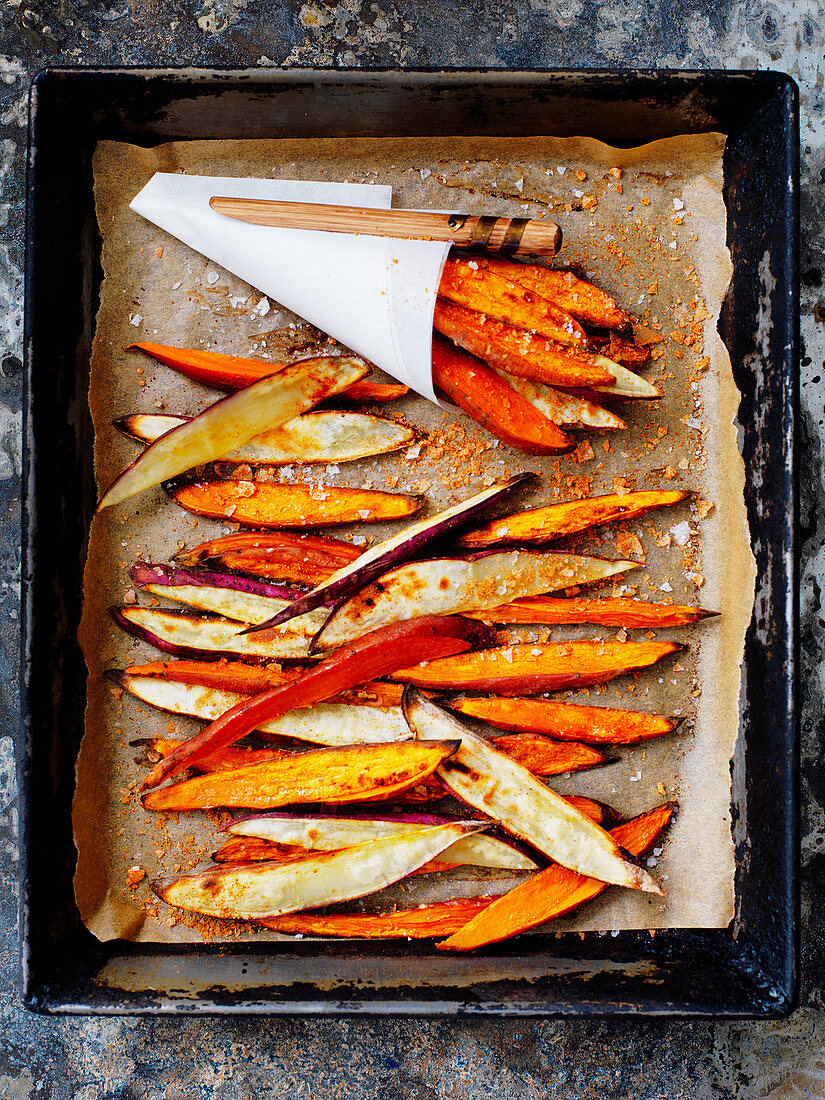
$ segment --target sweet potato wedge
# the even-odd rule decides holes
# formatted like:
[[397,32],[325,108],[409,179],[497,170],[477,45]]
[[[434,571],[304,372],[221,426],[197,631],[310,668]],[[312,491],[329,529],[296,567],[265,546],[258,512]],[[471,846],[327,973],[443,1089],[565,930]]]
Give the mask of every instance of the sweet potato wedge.
[[454,841],[485,826],[470,822],[435,827],[413,837],[372,841],[337,852],[313,853],[303,859],[280,863],[242,864],[216,867],[199,873],[153,882],[152,887],[156,894],[168,904],[220,918],[257,920],[307,908],[311,909],[370,894],[404,878],[437,856]]
[[481,698],[455,698],[448,702],[450,708],[474,718],[482,720],[499,729],[537,732],[559,740],[571,740],[594,745],[631,744],[668,734],[681,725],[682,718],[604,707],[596,707],[545,699],[485,697]]
[[614,397],[651,399],[662,395],[657,388],[627,368],[602,355],[560,344],[536,333],[521,329],[439,298],[435,306],[434,329],[474,356],[508,374],[553,386],[593,389]]
[[387,572],[336,607],[320,626],[312,644],[313,653],[338,645],[386,623],[431,614],[446,614],[480,610],[476,617],[493,619],[484,610],[503,596],[514,598],[597,582],[638,567],[636,563],[624,560],[614,561],[583,555],[549,553],[545,551],[513,550],[430,559],[422,562],[407,562]]
[[[293,710],[258,724],[257,733],[266,739],[287,737],[312,744],[331,746],[358,743],[376,743],[408,739],[409,733],[398,705],[386,707],[361,705],[338,701],[329,701]],[[122,688],[140,700],[167,712],[212,721],[218,719],[251,696],[208,687],[159,678],[111,672],[110,676]]]
[[472,355],[507,372],[551,385],[568,386],[592,386],[615,383],[615,377],[606,367],[597,365],[595,356],[583,353],[533,332],[513,326],[445,299],[437,298],[434,315],[434,329]]
[[435,660],[392,673],[393,680],[435,690],[472,690],[493,692],[506,696],[541,693],[587,686],[608,681],[622,675],[644,669],[686,647],[674,642],[632,642],[575,641],[563,643],[522,644],[483,650]]
[[388,673],[414,654],[417,661],[430,657],[461,653],[477,645],[484,645],[490,634],[489,629],[478,623],[458,616],[424,618],[393,624],[351,643],[303,673],[293,681],[246,698],[198,734],[183,743],[167,758],[159,763],[145,779],[142,788],[154,786],[220,748],[234,743],[266,721],[271,721],[294,709],[312,706]]
[[[509,938],[567,913],[595,897],[607,888],[604,882],[583,876],[555,864],[540,872],[498,899],[448,939],[436,945],[443,950],[467,951]],[[675,803],[667,803],[611,830],[610,835],[617,844],[638,858],[646,852],[669,822],[675,808]]]
[[98,504],[98,510],[120,503],[146,489],[178,476],[190,468],[211,462],[266,430],[279,427],[369,373],[369,366],[363,360],[352,357],[326,357],[295,364],[270,377],[262,379],[246,389],[222,399],[200,414],[156,439],[111,485]]
[[[323,813],[312,816],[277,812],[268,814],[237,818],[225,828],[236,837],[264,838],[276,848],[289,852],[304,850],[336,850],[382,837],[408,835],[434,825],[448,824],[458,819],[433,814],[409,813],[379,816],[375,814],[333,814]],[[483,833],[477,833],[460,839],[442,853],[441,859],[454,865],[471,865],[516,870],[536,870],[536,864],[512,845]]]
[[510,832],[531,844],[549,858],[570,869],[614,884],[661,894],[661,889],[644,869],[625,859],[616,841],[559,795],[538,781],[531,773],[474,732],[454,714],[443,709],[411,687],[406,691],[402,705],[406,719],[418,739],[443,738],[446,731],[460,743],[457,751],[444,759],[437,771],[438,778],[461,800],[490,816]]
[[399,792],[426,778],[457,748],[456,742],[434,741],[426,743],[407,741],[374,745],[358,745],[310,750],[273,761],[266,761],[227,771],[221,770],[154,790],[142,797],[145,809],[175,811],[232,808],[268,809],[290,804],[326,802],[337,804],[361,801],[373,794]]
[[130,605],[120,608],[111,608],[110,613],[117,624],[128,633],[166,652],[177,656],[209,660],[228,655],[251,661],[308,658],[313,628],[310,623],[309,633],[299,625],[294,628],[276,628],[265,635],[258,634],[252,635],[244,634],[247,624],[215,616],[207,617],[184,611],[176,611]]
[[437,295],[466,308],[471,309],[520,328],[534,331],[564,345],[588,347],[587,337],[581,325],[568,313],[553,303],[521,285],[486,268],[483,260],[456,258],[447,258]]
[[[129,345],[125,350],[140,350],[194,380],[210,387],[229,392],[243,388],[261,379],[285,369],[288,364],[269,362],[196,349],[182,349],[159,344],[145,342]],[[409,392],[409,388],[402,385],[384,384],[363,380],[354,383],[337,396],[341,399],[356,401],[387,401],[397,399]]]
[[[267,861],[288,863],[306,859],[312,854],[306,850],[296,849],[284,850],[278,845],[266,840],[250,837],[232,837],[211,854],[214,863],[262,862]],[[453,869],[461,864],[440,859],[429,861],[411,873],[409,877],[424,874],[437,873]]]
[[643,490],[629,492],[622,495],[606,495],[558,503],[496,519],[463,534],[456,540],[460,546],[480,549],[507,543],[526,544],[539,544],[617,520],[633,519],[654,509],[679,503],[691,495],[687,490]]
[[300,913],[259,921],[263,926],[273,931],[288,934],[375,939],[428,938],[455,933],[486,908],[493,899],[485,896],[428,904],[415,908],[386,913]]
[[438,337],[433,342],[433,380],[436,387],[477,423],[506,444],[530,454],[558,454],[573,448],[572,440],[529,401],[517,392],[508,381],[480,360]]
[[493,368],[499,377],[546,418],[563,427],[603,430],[622,430],[626,428],[626,422],[612,412],[593,401],[579,395],[556,389],[528,379],[507,374],[497,368]]
[[[258,465],[274,465],[345,462],[391,452],[411,444],[416,438],[412,429],[382,417],[356,412],[327,410],[303,414],[276,429],[271,429],[253,437],[238,447],[221,455],[217,462]],[[162,414],[133,414],[114,421],[114,426],[126,436],[149,445],[167,432],[188,422],[192,418]]]
[[590,283],[577,277],[570,271],[553,270],[542,265],[515,262],[495,256],[486,256],[477,260],[490,272],[515,283],[552,302],[582,323],[604,329],[621,329],[628,325],[629,319],[610,296]]
[[564,624],[585,623],[619,628],[642,629],[691,625],[717,613],[698,607],[662,604],[627,598],[556,598],[549,596],[537,596],[518,599],[508,604],[475,612],[465,611],[465,615],[500,624]]
[[167,483],[168,492],[180,506],[195,514],[238,523],[245,526],[310,528],[335,524],[383,521],[406,517],[417,511],[423,504],[423,496],[395,494],[372,490],[327,486],[320,488],[302,484],[277,484],[226,479]]
[[487,509],[517,488],[522,488],[536,478],[534,474],[525,472],[511,477],[505,482],[492,485],[434,516],[423,519],[369,548],[359,558],[344,565],[330,578],[294,601],[292,605],[271,620],[271,625],[277,625],[320,606],[327,606],[351,596],[399,563],[421,556],[425,548],[433,542],[445,539],[472,522],[473,517],[483,514]]
[[[130,569],[130,577],[136,589],[189,607],[219,615],[226,619],[245,624],[258,623],[267,620],[300,595],[300,590],[290,589],[235,575],[197,570],[191,571],[169,566],[137,561]],[[296,620],[295,632],[308,630],[316,632],[325,624],[329,611],[319,608]]]
[[293,581],[313,585],[324,580],[339,569],[355,560],[362,552],[356,547],[341,540],[304,533],[274,530],[270,531],[242,532],[205,542],[191,549],[181,551],[172,559],[182,567],[207,568],[235,572],[273,580]]
[[[137,677],[152,677],[210,688],[242,695],[252,695],[296,679],[304,670],[296,666],[283,667],[276,664],[254,665],[223,659],[213,661],[161,661],[128,668],[125,674]],[[379,707],[400,706],[403,690],[402,686],[379,681],[370,681],[334,697],[334,701],[356,705]]]

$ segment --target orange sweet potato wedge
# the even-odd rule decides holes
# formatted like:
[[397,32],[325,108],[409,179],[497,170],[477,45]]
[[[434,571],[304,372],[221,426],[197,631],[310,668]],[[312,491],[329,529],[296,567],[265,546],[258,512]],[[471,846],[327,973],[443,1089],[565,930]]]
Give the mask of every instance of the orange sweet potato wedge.
[[[492,737],[490,743],[536,775],[545,777],[587,769],[611,762],[610,758],[588,746],[580,743],[555,741],[532,732]],[[398,795],[377,795],[375,801],[392,800],[407,803],[423,803],[443,798],[449,793],[436,776],[431,776]]]
[[539,544],[618,520],[633,519],[654,509],[679,503],[692,495],[686,490],[642,490],[629,492],[622,495],[614,494],[558,503],[496,519],[462,535],[457,541],[460,546],[480,549],[502,543]]
[[614,375],[595,362],[595,357],[539,335],[439,298],[436,303],[434,315],[434,329],[474,356],[509,373],[551,385],[573,387],[607,385],[614,383]]
[[477,612],[464,612],[468,617],[481,619],[487,622],[505,624],[565,624],[584,623],[609,627],[642,629],[691,625],[717,613],[698,607],[662,604],[626,598],[608,598],[596,599],[538,596],[518,599],[507,604]]
[[[494,902],[448,939],[436,945],[441,950],[468,951],[512,937],[565,914],[597,896],[608,887],[605,883],[578,874],[556,864],[552,864]],[[675,803],[666,803],[612,830],[610,834],[619,845],[633,856],[640,857],[646,852],[669,822],[675,809]]]
[[474,310],[519,328],[534,331],[564,345],[588,348],[587,337],[581,325],[567,312],[552,302],[520,284],[491,271],[482,259],[449,258],[445,265],[438,291],[438,295],[466,308]]
[[289,804],[326,802],[340,804],[363,800],[379,792],[383,794],[398,793],[426,778],[458,747],[456,741],[434,740],[427,743],[410,741],[371,745],[357,745],[292,754],[279,760],[248,765],[237,769],[199,776],[151,791],[143,797],[144,809],[176,811],[231,808],[270,809]]
[[308,528],[336,524],[366,522],[370,523],[406,517],[417,511],[423,503],[423,496],[395,494],[372,490],[326,486],[322,489],[310,485],[296,484],[287,485],[226,479],[167,483],[168,492],[180,506],[195,514],[221,520],[230,520],[244,526]]
[[[248,665],[240,662],[223,659],[214,662],[193,660],[160,661],[138,666],[133,666],[126,670],[127,675],[149,676],[241,694],[253,695],[296,679],[302,672],[301,668],[280,666],[276,664],[262,665]],[[384,707],[400,705],[403,689],[400,685],[374,681],[370,681],[334,697],[331,701],[368,706]]]
[[[286,363],[275,363],[196,349],[184,349],[148,342],[131,344],[125,350],[140,350],[194,380],[208,386],[228,392],[245,387],[264,377],[286,368]],[[354,384],[339,395],[339,399],[358,401],[389,401],[403,396],[410,391],[407,386],[364,381]]]
[[343,914],[297,913],[260,921],[265,928],[282,933],[378,939],[387,938],[425,938],[453,934],[485,909],[493,899],[485,896],[428,904],[421,907],[384,914],[361,913]]
[[498,257],[490,256],[478,260],[490,272],[520,285],[555,304],[584,324],[611,330],[624,328],[630,321],[610,296],[590,283],[579,278],[570,271],[553,270],[541,265],[519,263]]
[[506,696],[538,694],[586,686],[611,680],[621,675],[642,670],[686,647],[674,642],[632,642],[577,641],[562,643],[529,643],[476,651],[438,659],[392,673],[393,680],[433,690],[471,690],[492,692]]
[[479,359],[440,338],[434,338],[432,347],[433,379],[435,386],[477,423],[508,445],[530,454],[556,454],[570,450],[574,445],[570,437],[520,394],[503,378]]
[[589,706],[545,699],[523,698],[481,697],[477,698],[457,698],[450,701],[449,706],[460,713],[482,720],[499,729],[536,732],[564,741],[572,740],[593,745],[632,744],[668,734],[680,725],[684,718],[660,715],[615,708]]
[[188,567],[202,567],[219,571],[237,572],[270,579],[296,581],[314,586],[360,556],[361,550],[342,540],[302,533],[275,530],[269,531],[243,532],[208,541],[190,549],[180,551],[173,559],[177,564]]

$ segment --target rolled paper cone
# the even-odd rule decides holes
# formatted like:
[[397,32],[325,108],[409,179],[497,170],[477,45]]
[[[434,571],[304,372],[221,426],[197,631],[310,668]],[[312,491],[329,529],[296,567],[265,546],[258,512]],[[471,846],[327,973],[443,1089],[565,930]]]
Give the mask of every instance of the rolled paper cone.
[[393,192],[387,186],[202,176],[156,173],[130,204],[134,211],[308,321],[434,403],[439,404],[433,388],[431,354],[433,315],[437,290],[450,245],[448,241],[408,240],[367,235],[266,227],[226,218],[209,207],[212,196],[389,209]]

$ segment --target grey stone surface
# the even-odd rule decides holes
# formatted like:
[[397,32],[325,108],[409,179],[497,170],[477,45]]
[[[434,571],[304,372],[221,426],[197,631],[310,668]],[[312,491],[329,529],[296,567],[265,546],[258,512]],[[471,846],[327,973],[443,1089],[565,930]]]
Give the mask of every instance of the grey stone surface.
[[[393,1100],[566,1097],[587,1098],[809,1098],[825,1096],[825,1005],[823,999],[825,868],[825,784],[820,741],[825,683],[821,654],[825,623],[819,604],[825,566],[822,448],[825,425],[825,154],[823,8],[817,1],[711,0],[463,0],[340,0],[187,0],[3,0],[0,15],[0,586],[0,1097],[96,1098],[285,1097],[339,1100],[364,1096]],[[134,64],[383,66],[598,67],[612,66],[770,68],[791,72],[801,87],[803,161],[803,508],[803,819],[804,919],[802,1008],[788,1021],[764,1024],[671,1022],[337,1021],[39,1018],[23,1011],[17,994],[15,737],[18,627],[23,180],[27,87],[32,74],[45,64]]]

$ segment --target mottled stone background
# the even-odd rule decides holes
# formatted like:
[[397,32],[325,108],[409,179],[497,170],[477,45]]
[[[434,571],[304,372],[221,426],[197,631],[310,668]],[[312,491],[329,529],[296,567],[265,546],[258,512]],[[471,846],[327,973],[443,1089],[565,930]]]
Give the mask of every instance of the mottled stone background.
[[[825,116],[825,9],[815,0],[497,0],[341,0],[119,0],[1,0],[0,15],[0,561],[0,1033],[0,1097],[16,1098],[278,1098],[411,1100],[521,1098],[769,1098],[825,1097],[825,916],[825,782],[820,745],[825,677],[819,658],[825,631],[819,600],[825,569],[825,522],[822,462],[825,386]],[[792,74],[800,85],[802,114],[803,531],[803,952],[801,1009],[788,1021],[764,1024],[682,1022],[334,1021],[40,1018],[22,1010],[17,993],[16,893],[17,813],[14,755],[17,721],[23,223],[27,91],[31,75],[46,65],[402,66],[485,66],[507,68],[641,66],[783,70]]]

